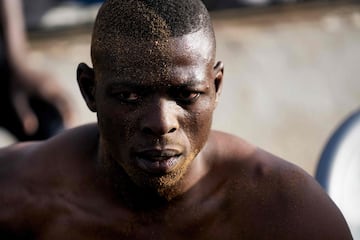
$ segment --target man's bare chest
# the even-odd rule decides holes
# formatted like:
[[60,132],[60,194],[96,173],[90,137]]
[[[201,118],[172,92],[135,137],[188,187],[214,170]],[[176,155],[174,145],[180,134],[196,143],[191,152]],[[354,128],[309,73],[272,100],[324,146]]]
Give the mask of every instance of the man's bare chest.
[[134,214],[123,210],[114,209],[113,211],[104,211],[98,214],[90,213],[69,212],[58,216],[51,221],[46,228],[42,228],[41,239],[63,239],[67,236],[71,236],[71,239],[175,239],[219,239],[227,235],[226,239],[231,239],[235,236],[238,236],[238,230],[228,217],[220,212],[211,214],[204,214],[196,212],[180,211],[175,215],[172,214],[168,215],[141,213]]
[[238,235],[234,220],[231,216],[231,211],[226,207],[226,203],[213,200],[205,201],[195,205],[176,207],[171,206],[159,209],[154,209],[150,211],[134,211],[115,204],[94,194],[86,194],[82,192],[56,192],[46,195],[32,196],[28,193],[14,205],[10,204],[7,216],[2,216],[0,234],[2,230],[11,236],[28,236],[26,239],[89,239],[209,239],[218,239],[225,235],[232,236]]

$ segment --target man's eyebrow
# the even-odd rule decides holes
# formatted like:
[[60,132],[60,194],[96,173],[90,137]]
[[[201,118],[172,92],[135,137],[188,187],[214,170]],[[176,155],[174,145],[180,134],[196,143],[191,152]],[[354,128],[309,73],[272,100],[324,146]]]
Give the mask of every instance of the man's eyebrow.
[[110,83],[108,87],[111,88],[122,88],[139,89],[148,88],[149,86],[142,84],[140,84],[132,82],[112,82],[114,83]]
[[184,88],[199,87],[205,85],[205,82],[197,81],[185,81],[187,82],[183,82],[175,85],[174,87],[177,88]]
[[168,83],[164,82],[161,84],[156,85],[152,84],[151,83],[147,84],[143,82],[142,83],[130,82],[114,82],[109,84],[110,89],[111,88],[126,88],[142,90],[155,88],[156,89],[159,85],[162,86],[167,86],[171,88],[182,88],[201,87],[208,84],[207,83],[206,81],[196,80],[186,80],[176,84],[166,84]]

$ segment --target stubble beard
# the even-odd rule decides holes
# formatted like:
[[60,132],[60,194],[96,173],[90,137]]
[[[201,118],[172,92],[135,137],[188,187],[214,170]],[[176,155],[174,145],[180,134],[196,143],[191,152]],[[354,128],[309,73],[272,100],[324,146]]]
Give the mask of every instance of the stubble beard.
[[99,162],[99,167],[101,170],[103,177],[115,192],[115,194],[119,196],[123,199],[127,199],[133,195],[145,197],[149,197],[150,196],[167,202],[175,198],[183,193],[183,186],[186,179],[186,175],[191,164],[194,160],[198,153],[197,149],[194,153],[189,154],[179,167],[168,173],[163,175],[155,175],[147,173],[129,164],[124,163],[114,158],[110,152],[105,151]]
[[130,180],[137,186],[145,192],[149,192],[154,194],[167,201],[169,201],[183,193],[183,186],[186,179],[186,175],[191,164],[194,160],[197,154],[193,153],[188,156],[177,168],[170,172],[163,175],[157,175],[149,174],[140,170],[125,166],[121,166],[124,171],[127,175]]

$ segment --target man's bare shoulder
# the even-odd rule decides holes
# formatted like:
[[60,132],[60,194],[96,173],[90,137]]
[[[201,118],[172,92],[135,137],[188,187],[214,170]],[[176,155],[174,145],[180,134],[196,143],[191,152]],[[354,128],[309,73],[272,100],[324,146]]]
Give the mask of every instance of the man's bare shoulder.
[[9,154],[15,154],[19,153],[26,152],[30,149],[36,149],[40,150],[43,148],[53,147],[57,147],[61,148],[56,144],[59,144],[69,146],[73,145],[73,142],[80,141],[89,141],[88,137],[97,136],[98,132],[97,125],[95,124],[88,124],[84,125],[65,130],[57,135],[53,137],[46,140],[41,141],[23,142],[16,143],[2,148],[0,148],[0,157],[3,158],[9,156]]
[[308,181],[316,183],[311,176],[299,167],[258,147],[255,146],[245,140],[233,135],[217,131],[212,131],[209,144],[211,148],[209,152],[213,156],[211,164],[217,167],[214,169],[224,169],[236,179],[242,179],[245,177],[255,183],[260,183],[262,182],[270,184],[269,179],[277,180],[277,183],[286,184],[290,186],[295,182],[297,183],[305,181]]
[[[85,208],[95,202],[94,198],[98,195],[96,190],[95,161],[97,150],[97,129],[95,125],[87,125],[65,131],[54,137],[45,141],[22,143],[13,145],[0,150],[0,239],[36,239],[35,233],[43,234],[50,230],[61,226],[61,219],[77,219],[89,213],[85,211],[78,211],[77,204]],[[90,209],[96,209],[92,205]]]
[[89,160],[93,154],[97,151],[97,129],[95,125],[90,124],[79,127],[73,129],[67,130],[52,138],[44,141],[29,142],[19,143],[0,149],[0,183],[8,183],[12,181],[28,181],[38,179],[43,181],[53,176],[56,171],[65,173],[67,168],[71,169],[73,166],[81,164],[80,162]]
[[217,176],[227,176],[225,188],[227,192],[229,206],[233,206],[232,211],[238,211],[243,213],[235,216],[243,216],[233,221],[242,222],[243,217],[247,216],[244,224],[250,229],[257,230],[262,237],[268,231],[267,235],[272,239],[303,239],[305,235],[307,239],[351,239],[350,233],[342,214],[316,181],[312,177],[299,167],[250,144],[242,139],[232,135],[216,131],[211,134],[210,140],[216,156],[213,165]]

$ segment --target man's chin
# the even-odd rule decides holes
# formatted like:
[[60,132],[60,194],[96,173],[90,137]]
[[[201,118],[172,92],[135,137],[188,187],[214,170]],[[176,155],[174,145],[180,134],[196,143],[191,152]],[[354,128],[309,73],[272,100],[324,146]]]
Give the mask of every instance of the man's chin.
[[135,174],[129,173],[128,174],[130,178],[139,188],[143,190],[143,193],[147,193],[146,192],[157,195],[162,198],[169,200],[181,194],[182,179],[185,174],[184,168],[180,170],[176,170],[162,175],[152,175],[143,172]]
[[167,200],[170,200],[179,195],[183,194],[184,184],[184,178],[190,166],[194,159],[194,154],[185,158],[180,157],[176,162],[176,164],[171,171],[159,173],[157,174],[151,173],[140,168],[137,168],[136,171],[127,171],[129,176],[135,184],[141,188],[146,192],[150,191]]
[[174,171],[173,172],[167,173],[163,175],[155,175],[149,176],[148,174],[140,179],[133,178],[134,182],[140,187],[146,189],[152,190],[157,192],[161,192],[167,189],[170,189],[175,187],[180,181],[181,183],[182,176],[185,174]]

